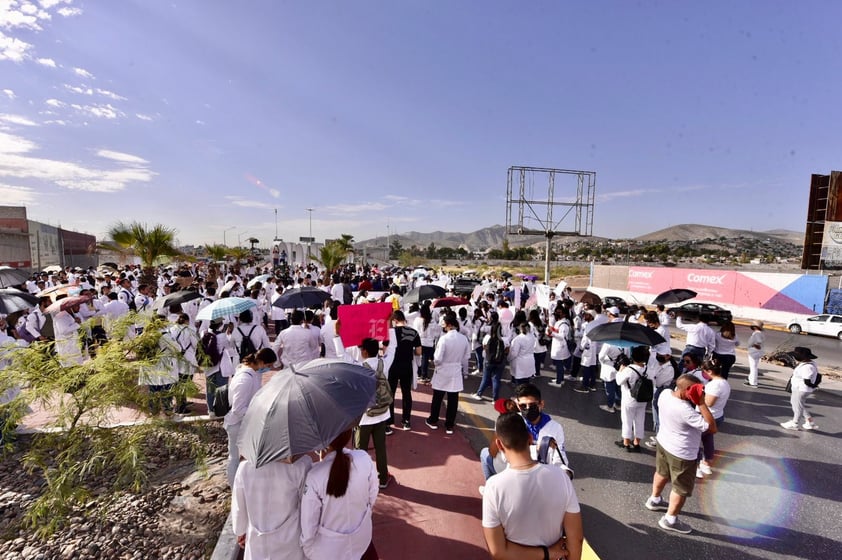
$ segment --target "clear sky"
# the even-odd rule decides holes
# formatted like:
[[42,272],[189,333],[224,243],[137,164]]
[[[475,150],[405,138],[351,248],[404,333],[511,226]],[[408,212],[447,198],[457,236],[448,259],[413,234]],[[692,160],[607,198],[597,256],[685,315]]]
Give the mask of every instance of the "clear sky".
[[277,233],[286,240],[308,235],[311,207],[313,235],[319,240],[349,233],[359,240],[393,231],[467,231],[505,222],[506,171],[513,164],[596,171],[595,236],[631,237],[685,222],[737,228],[804,230],[810,174],[842,168],[840,81],[842,61],[842,3],[809,1],[615,2],[380,1],[62,0],[0,0],[0,203],[27,205],[31,219],[101,235],[118,219],[176,227],[181,243],[236,242],[255,235],[264,245]]

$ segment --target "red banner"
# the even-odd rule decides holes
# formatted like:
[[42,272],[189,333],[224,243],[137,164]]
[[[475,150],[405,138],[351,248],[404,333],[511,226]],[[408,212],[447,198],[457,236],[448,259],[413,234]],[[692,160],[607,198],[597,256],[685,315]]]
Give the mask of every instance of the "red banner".
[[364,338],[374,338],[381,341],[389,340],[389,319],[393,310],[391,303],[369,303],[356,305],[340,305],[338,309],[339,333],[343,344],[346,348],[359,345]]

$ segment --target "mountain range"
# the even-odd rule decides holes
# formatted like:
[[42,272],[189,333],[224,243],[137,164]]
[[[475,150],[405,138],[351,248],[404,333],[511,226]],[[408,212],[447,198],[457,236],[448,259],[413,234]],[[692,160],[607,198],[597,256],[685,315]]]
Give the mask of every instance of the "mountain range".
[[[776,229],[765,231],[757,231],[726,228],[696,224],[683,224],[662,229],[633,238],[637,241],[687,241],[722,238],[729,239],[745,238],[763,240],[770,238],[799,246],[803,245],[804,233],[790,230]],[[503,225],[494,225],[469,233],[436,231],[428,233],[412,231],[390,236],[389,243],[399,242],[404,248],[414,245],[427,248],[432,242],[437,247],[446,247],[455,248],[463,246],[471,250],[483,250],[487,248],[500,248],[507,237]],[[508,237],[510,246],[523,246],[543,244],[545,239],[535,236],[512,236]],[[356,242],[355,245],[360,248],[385,247],[387,239],[383,236]],[[554,237],[555,242],[583,242],[583,237],[562,237]],[[604,241],[608,238],[592,237],[596,241]]]

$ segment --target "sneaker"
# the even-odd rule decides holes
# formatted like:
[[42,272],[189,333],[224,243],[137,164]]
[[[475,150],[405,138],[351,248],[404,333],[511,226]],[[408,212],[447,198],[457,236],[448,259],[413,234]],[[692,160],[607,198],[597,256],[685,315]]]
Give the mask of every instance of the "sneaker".
[[556,387],[561,387],[563,386],[563,382],[558,382],[554,380],[552,380],[548,382],[548,385]]
[[384,489],[388,487],[390,483],[394,479],[393,475],[389,474],[385,482],[381,482],[379,483],[379,487],[380,489]]
[[394,434],[393,430],[391,426],[386,426],[385,435],[389,436]]
[[484,485],[480,485],[478,488],[479,493],[482,497],[484,494],[485,487]]
[[621,410],[621,406],[619,404],[615,404],[614,407],[614,411],[616,412],[620,412]]
[[436,424],[432,423],[428,420],[425,420],[425,424],[431,429],[433,430],[437,430],[438,428],[438,426]]
[[483,399],[481,395],[477,393],[471,395],[471,398],[477,401],[482,401]]
[[707,476],[712,475],[712,470],[709,464],[704,462],[700,462],[698,468],[698,470],[702,473]]
[[482,374],[480,373],[482,372],[478,369],[475,369],[470,372],[470,375],[475,376]]
[[445,433],[448,435],[452,435],[454,432],[455,431],[451,428],[446,428]]
[[650,496],[645,503],[645,507],[651,511],[666,510],[668,507],[668,502],[659,496],[656,498]]
[[411,429],[409,421],[404,421],[402,425],[402,429],[405,431],[409,431]]
[[702,479],[704,478],[704,474],[701,470],[701,469],[697,467],[696,474],[697,475],[695,475],[697,479]]
[[657,449],[657,442],[658,441],[653,438],[650,439],[645,442],[644,441],[644,445],[652,449]]
[[574,388],[574,392],[575,391],[579,393],[588,393],[589,391],[589,389],[588,388],[579,386],[579,387]]
[[615,410],[612,406],[604,405],[599,405],[599,408],[604,411],[606,412],[613,413],[615,412]]
[[806,422],[802,424],[802,428],[806,430],[814,430],[818,429],[818,427],[815,423],[811,422]]
[[677,532],[683,534],[689,534],[692,532],[692,528],[688,525],[677,518],[674,523],[669,523],[666,519],[666,517],[662,517],[657,524],[663,529],[669,531]]
[[594,392],[596,392],[598,389],[594,386],[593,386],[589,388],[589,391]]
[[752,384],[747,381],[743,382],[744,385],[754,388],[756,388],[759,386],[756,384]]
[[780,426],[786,429],[791,430],[796,430],[796,432],[799,428],[797,422],[791,421],[787,421],[789,422],[780,423]]

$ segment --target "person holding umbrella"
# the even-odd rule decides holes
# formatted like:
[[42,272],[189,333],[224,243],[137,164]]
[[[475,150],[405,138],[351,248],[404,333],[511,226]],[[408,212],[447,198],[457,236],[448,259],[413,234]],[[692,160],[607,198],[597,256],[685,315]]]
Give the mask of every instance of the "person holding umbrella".
[[238,439],[242,421],[252,399],[262,385],[262,374],[270,369],[277,360],[277,354],[270,348],[262,348],[256,353],[244,357],[229,382],[228,396],[231,408],[224,418],[223,426],[228,436],[228,461],[227,474],[229,483],[232,487],[240,460],[240,454],[238,444]]

